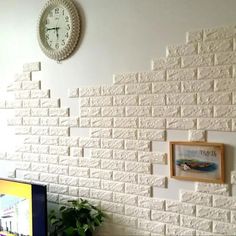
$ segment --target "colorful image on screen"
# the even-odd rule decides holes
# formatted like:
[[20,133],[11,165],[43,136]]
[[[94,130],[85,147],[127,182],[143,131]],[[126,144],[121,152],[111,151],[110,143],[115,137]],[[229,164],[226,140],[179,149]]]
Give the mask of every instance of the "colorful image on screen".
[[31,186],[32,185],[18,182],[13,182],[5,180],[0,180],[0,236],[32,236],[32,201]]

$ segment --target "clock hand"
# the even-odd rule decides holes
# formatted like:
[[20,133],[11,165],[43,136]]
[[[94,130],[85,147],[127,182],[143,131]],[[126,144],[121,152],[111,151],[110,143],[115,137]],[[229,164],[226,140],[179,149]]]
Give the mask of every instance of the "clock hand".
[[58,27],[54,27],[52,28],[48,28],[46,29],[47,31],[52,30],[58,30],[60,28]]

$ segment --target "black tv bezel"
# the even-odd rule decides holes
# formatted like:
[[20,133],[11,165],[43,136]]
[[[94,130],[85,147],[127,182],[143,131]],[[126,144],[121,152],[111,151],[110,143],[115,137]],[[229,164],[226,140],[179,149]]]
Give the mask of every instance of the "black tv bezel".
[[48,228],[47,221],[47,186],[45,185],[30,182],[18,180],[2,178],[0,178],[0,180],[5,181],[19,183],[26,184],[31,186],[32,206],[32,236],[47,236],[47,226]]

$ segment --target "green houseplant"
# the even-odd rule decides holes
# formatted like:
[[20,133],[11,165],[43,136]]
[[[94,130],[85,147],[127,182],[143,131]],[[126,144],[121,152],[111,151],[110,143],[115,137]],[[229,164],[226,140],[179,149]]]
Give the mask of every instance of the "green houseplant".
[[79,199],[77,200],[68,201],[70,204],[70,206],[63,206],[59,208],[59,216],[57,216],[55,210],[51,210],[49,217],[49,221],[51,228],[50,236],[92,236],[92,233],[95,231],[96,227],[100,226],[103,221],[104,221],[105,215],[101,210],[94,206],[86,200]]

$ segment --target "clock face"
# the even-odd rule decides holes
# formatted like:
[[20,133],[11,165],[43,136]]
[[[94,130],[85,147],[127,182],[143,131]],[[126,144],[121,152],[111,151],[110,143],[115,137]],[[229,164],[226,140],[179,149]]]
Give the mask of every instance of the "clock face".
[[43,37],[44,35],[44,43],[49,47],[54,50],[59,50],[63,48],[66,44],[69,38],[71,31],[71,21],[69,13],[66,9],[61,6],[57,6],[59,7],[52,8],[45,12],[41,26],[41,33]]

